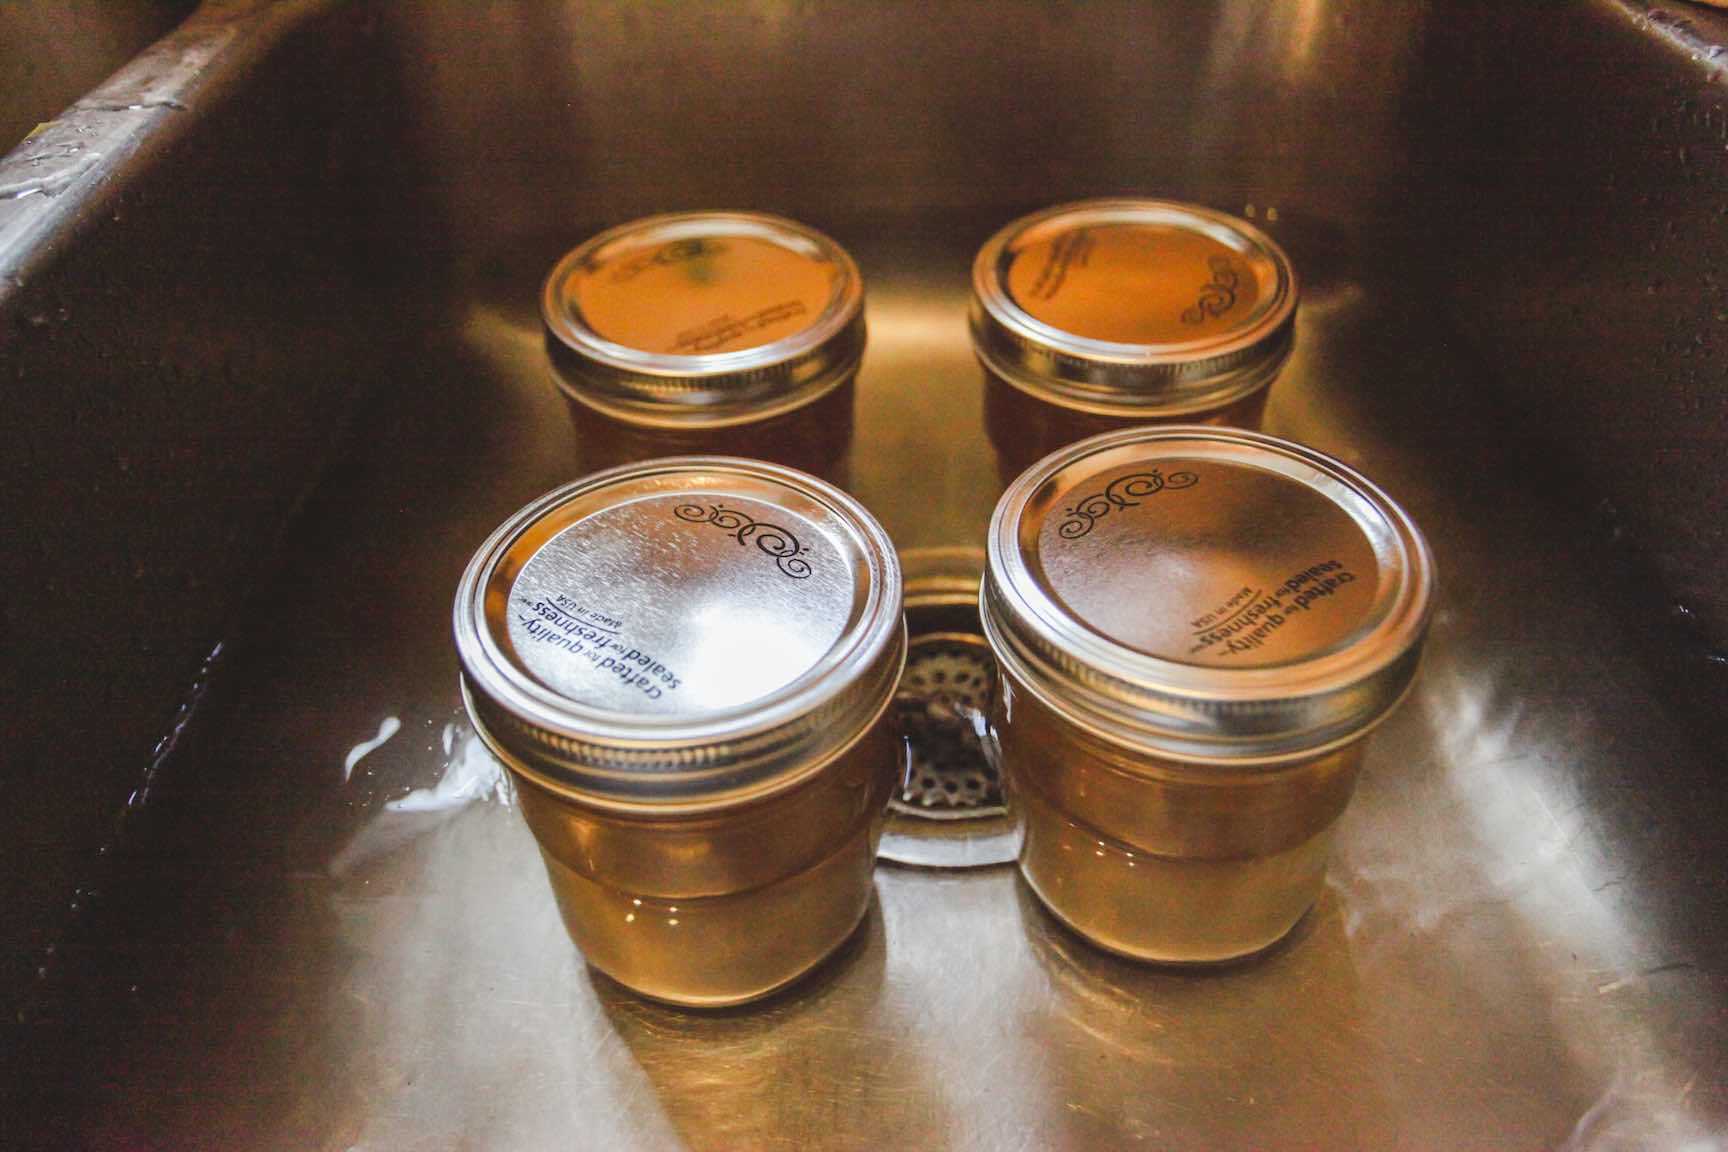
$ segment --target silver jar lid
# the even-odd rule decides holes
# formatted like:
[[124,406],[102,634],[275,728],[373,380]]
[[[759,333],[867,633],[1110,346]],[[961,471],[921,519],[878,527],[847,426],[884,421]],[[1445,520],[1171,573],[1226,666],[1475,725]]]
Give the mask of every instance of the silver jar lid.
[[1200,206],[1150,199],[1110,199],[1057,206],[1014,221],[986,242],[974,261],[971,324],[975,349],[986,367],[1014,387],[1046,401],[1083,412],[1125,418],[1168,418],[1215,409],[1251,394],[1271,381],[1291,348],[1298,289],[1290,262],[1276,242],[1247,222]]
[[857,738],[887,706],[905,657],[901,574],[886,532],[862,506],[835,487],[792,469],[730,457],[686,457],[645,462],[601,472],[553,491],[512,516],[476,553],[461,581],[455,605],[455,638],[469,710],[487,742],[512,768],[548,786],[596,804],[661,810],[731,803],[794,783]]
[[843,248],[822,234],[789,220],[755,212],[691,212],[643,218],[601,233],[572,250],[553,268],[543,288],[542,309],[556,381],[570,397],[617,418],[658,426],[718,426],[765,418],[802,406],[837,386],[857,369],[864,347],[863,288],[857,266]]
[[1389,712],[1413,681],[1435,587],[1431,554],[1409,516],[1364,477],[1317,451],[1255,432],[1181,425],[1108,432],[1053,453],[1020,476],[1001,498],[991,522],[981,606],[984,628],[1001,665],[1056,713],[1106,739],[1170,759],[1249,762],[1312,754],[1357,736]]

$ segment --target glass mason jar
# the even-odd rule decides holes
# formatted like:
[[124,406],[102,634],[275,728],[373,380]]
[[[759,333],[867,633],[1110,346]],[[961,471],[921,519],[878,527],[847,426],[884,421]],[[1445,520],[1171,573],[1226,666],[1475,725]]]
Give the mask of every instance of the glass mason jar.
[[564,256],[543,286],[542,308],[553,378],[569,400],[586,464],[591,470],[667,455],[721,452],[784,463],[840,483],[852,435],[854,379],[865,345],[862,281],[853,259],[834,241],[798,223],[767,215],[737,212],[693,212],[643,218],[595,236]]
[[998,661],[1000,690],[992,712],[1011,803],[1024,835],[1019,865],[1033,892],[1058,918],[1104,949],[1143,960],[1190,963],[1224,961],[1263,950],[1289,932],[1322,891],[1330,835],[1352,792],[1367,735],[1406,694],[1417,668],[1435,588],[1431,555],[1409,516],[1361,475],[1314,450],[1257,433],[1199,426],[1130,429],[1089,439],[1043,459],[1011,484],[993,513],[980,603],[984,630]]
[[903,763],[890,703],[906,655],[900,569],[886,533],[862,506],[829,484],[787,468],[742,459],[694,457],[647,462],[599,473],[549,493],[511,518],[478,550],[461,582],[455,606],[455,636],[468,712],[480,736],[511,772],[570,935],[592,965],[641,995],[690,1006],[725,1006],[765,996],[811,969],[846,939],[868,908],[876,846]]
[[1247,222],[1203,207],[1153,199],[1112,199],[1061,205],[1015,220],[980,249],[973,266],[971,324],[974,348],[985,370],[985,424],[997,452],[1004,483],[1050,451],[1091,435],[1130,426],[1176,422],[1258,427],[1271,382],[1290,352],[1299,289],[1286,253],[1269,237]]

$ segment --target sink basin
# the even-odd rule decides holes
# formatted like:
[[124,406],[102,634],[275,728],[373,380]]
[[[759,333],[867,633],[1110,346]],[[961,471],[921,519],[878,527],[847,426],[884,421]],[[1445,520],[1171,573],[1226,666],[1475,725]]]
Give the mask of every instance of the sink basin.
[[[1597,0],[1560,15],[1523,5],[1385,3],[811,6],[767,0],[728,10],[536,3],[479,6],[293,0],[206,4],[0,161],[0,342],[6,812],[0,815],[0,1130],[8,1147],[956,1148],[1713,1147],[1728,1128],[1728,803],[1723,800],[1728,456],[1728,18],[1679,3]],[[539,283],[560,254],[603,227],[659,210],[754,207],[811,223],[854,253],[866,280],[869,346],[860,376],[850,485],[907,552],[980,546],[999,482],[965,321],[971,254],[1003,222],[1049,202],[1124,192],[1176,197],[1248,216],[1288,250],[1304,284],[1294,355],[1270,394],[1265,430],[1313,444],[1370,474],[1421,522],[1435,548],[1443,597],[1418,688],[1376,738],[1321,901],[1288,943],[1248,965],[1204,974],[1142,968],[1091,951],[1042,911],[1006,865],[949,872],[883,864],[865,926],[811,981],[757,1008],[706,1016],[640,1002],[586,969],[569,943],[508,786],[463,719],[448,617],[470,552],[509,512],[587,468],[540,343]]]

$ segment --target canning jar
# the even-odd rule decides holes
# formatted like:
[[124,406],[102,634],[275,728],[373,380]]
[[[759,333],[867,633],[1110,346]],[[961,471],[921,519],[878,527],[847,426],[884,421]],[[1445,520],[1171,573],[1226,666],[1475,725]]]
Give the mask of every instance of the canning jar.
[[1290,261],[1273,240],[1248,222],[1205,207],[1151,199],[1111,199],[1061,205],[1018,219],[998,232],[980,249],[973,267],[971,325],[974,348],[985,370],[985,423],[999,457],[1004,483],[1040,457],[1068,443],[1110,430],[1150,423],[1185,422],[1257,428],[1272,381],[1290,352],[1298,291]]
[[765,996],[812,968],[849,936],[869,906],[875,850],[903,758],[889,706],[905,654],[901,575],[886,533],[862,506],[829,484],[784,467],[740,459],[691,457],[625,465],[555,490],[513,516],[477,551],[461,582],[455,606],[455,635],[466,705],[478,733],[511,772],[570,935],[591,965],[642,995],[690,1006],[722,1006]]
[[980,615],[1000,671],[993,720],[1013,810],[1024,834],[1019,866],[1032,891],[1060,920],[1107,950],[1144,960],[1198,963],[1228,960],[1264,949],[1288,933],[1321,892],[1332,830],[1351,796],[1368,734],[1402,698],[1414,678],[1433,596],[1432,560],[1411,518],[1368,480],[1320,452],[1258,433],[1199,426],[1130,429],[1082,441],[1041,461],[1012,483],[995,510],[989,533]]
[[862,281],[853,259],[833,240],[796,222],[753,212],[691,212],[645,218],[611,229],[579,245],[555,266],[544,285],[542,309],[552,376],[569,401],[586,466],[596,469],[666,455],[721,452],[784,463],[835,481],[842,480],[853,427],[854,381],[865,343]]

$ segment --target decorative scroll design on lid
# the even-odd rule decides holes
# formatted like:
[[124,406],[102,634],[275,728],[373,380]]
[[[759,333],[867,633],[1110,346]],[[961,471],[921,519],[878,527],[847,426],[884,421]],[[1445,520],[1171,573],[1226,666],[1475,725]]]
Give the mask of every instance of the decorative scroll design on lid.
[[1214,255],[1207,260],[1214,279],[1202,286],[1201,294],[1197,302],[1181,313],[1181,320],[1188,325],[1198,325],[1209,317],[1218,317],[1231,309],[1236,301],[1240,284],[1240,277],[1228,257]]
[[1076,540],[1088,535],[1099,520],[1114,510],[1136,506],[1145,498],[1164,490],[1177,490],[1190,487],[1198,483],[1198,477],[1190,472],[1174,472],[1167,476],[1155,469],[1145,472],[1132,473],[1116,478],[1102,491],[1080,500],[1064,512],[1067,518],[1059,526],[1058,533],[1064,540]]
[[777,525],[755,520],[743,512],[717,503],[708,505],[684,504],[674,507],[674,515],[687,522],[711,524],[729,533],[742,546],[754,541],[759,550],[774,559],[777,566],[784,574],[793,579],[805,579],[812,574],[811,564],[803,558],[808,551],[791,532]]

